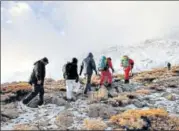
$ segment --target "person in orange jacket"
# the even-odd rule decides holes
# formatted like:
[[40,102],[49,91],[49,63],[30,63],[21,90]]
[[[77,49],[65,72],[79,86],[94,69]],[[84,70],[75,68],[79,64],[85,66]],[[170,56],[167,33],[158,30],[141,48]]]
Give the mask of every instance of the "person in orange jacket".
[[126,55],[124,57],[123,55],[121,62],[121,66],[123,67],[124,71],[124,77],[125,83],[129,83],[129,77],[130,71],[133,69],[134,63],[135,62]]
[[104,84],[104,81],[107,76],[108,87],[109,86],[110,87],[112,83],[112,74],[109,69],[111,68],[113,73],[114,71],[114,67],[113,69],[112,61],[110,57],[109,57],[105,60],[107,60],[106,63],[107,63],[105,68],[103,68],[105,69],[101,71],[101,75],[100,86]]

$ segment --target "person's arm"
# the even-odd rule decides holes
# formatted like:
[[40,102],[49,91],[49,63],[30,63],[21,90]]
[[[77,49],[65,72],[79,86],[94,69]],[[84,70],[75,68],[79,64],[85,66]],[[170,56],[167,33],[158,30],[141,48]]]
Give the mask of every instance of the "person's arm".
[[97,72],[96,65],[94,59],[91,59],[91,61],[92,67],[96,74],[97,76]]
[[133,68],[134,64],[134,62],[131,58],[130,61],[131,68]]
[[79,80],[78,69],[77,65],[76,64],[75,69],[76,82],[80,81]]
[[78,75],[81,75],[84,67],[84,60],[81,65],[80,74]]

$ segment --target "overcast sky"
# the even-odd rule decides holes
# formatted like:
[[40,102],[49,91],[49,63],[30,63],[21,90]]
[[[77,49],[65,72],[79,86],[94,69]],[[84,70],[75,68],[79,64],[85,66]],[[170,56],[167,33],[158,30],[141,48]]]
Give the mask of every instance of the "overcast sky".
[[46,2],[48,1],[26,2],[21,1],[13,2],[3,1],[1,4],[1,82],[17,80],[27,80],[31,71],[35,61],[45,56],[49,58],[50,63],[47,67],[47,77],[51,77],[57,79],[62,77],[61,68],[65,61],[70,59],[74,56],[82,58],[82,57],[86,57],[89,51],[99,51],[103,48],[107,48],[114,45],[131,45],[147,39],[165,36],[172,32],[175,35],[174,31],[179,28],[179,3],[177,0],[172,2],[168,1],[154,2],[156,1],[142,1],[144,2],[136,1],[135,2],[129,1],[87,1],[68,1],[66,2],[62,1]]

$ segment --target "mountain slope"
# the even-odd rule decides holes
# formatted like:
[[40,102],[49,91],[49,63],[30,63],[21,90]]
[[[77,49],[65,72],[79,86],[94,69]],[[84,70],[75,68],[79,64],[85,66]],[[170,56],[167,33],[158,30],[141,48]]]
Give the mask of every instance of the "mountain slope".
[[120,66],[120,60],[123,55],[127,55],[132,58],[135,62],[134,72],[142,71],[144,70],[148,70],[152,68],[161,67],[166,66],[167,62],[169,62],[173,65],[179,64],[179,59],[178,55],[179,49],[179,41],[175,40],[165,40],[156,39],[152,40],[147,40],[144,42],[134,46],[117,46],[109,48],[102,52],[98,53],[94,53],[96,61],[98,62],[100,58],[101,54],[103,54],[112,58],[113,62],[113,64],[117,72],[121,72],[122,70],[122,68]]

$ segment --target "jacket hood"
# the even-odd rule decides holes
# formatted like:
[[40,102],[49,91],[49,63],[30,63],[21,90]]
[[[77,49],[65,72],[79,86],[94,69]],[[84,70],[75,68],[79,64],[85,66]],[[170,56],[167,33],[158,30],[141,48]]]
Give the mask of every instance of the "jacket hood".
[[42,60],[39,60],[35,62],[34,65],[35,65],[41,61]]
[[88,55],[89,58],[93,58],[93,54],[90,52]]

